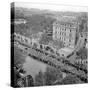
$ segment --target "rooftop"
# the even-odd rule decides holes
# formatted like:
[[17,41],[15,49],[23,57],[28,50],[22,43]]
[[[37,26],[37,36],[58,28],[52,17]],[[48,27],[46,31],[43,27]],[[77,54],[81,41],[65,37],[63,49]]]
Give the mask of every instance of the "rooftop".
[[74,50],[74,48],[65,48],[67,47],[59,49],[59,51],[58,52],[62,55],[63,53],[65,57],[66,56],[73,52]]
[[60,24],[58,23],[63,24],[71,24],[69,25],[73,24],[71,25],[75,24],[74,25],[76,24],[76,26],[79,22],[77,18],[75,17],[70,17],[64,16],[60,18],[56,18],[58,19],[52,24]]

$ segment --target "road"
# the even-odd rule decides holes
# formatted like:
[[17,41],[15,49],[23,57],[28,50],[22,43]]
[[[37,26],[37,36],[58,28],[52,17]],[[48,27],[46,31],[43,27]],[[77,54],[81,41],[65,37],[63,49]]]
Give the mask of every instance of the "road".
[[[87,74],[85,74],[85,72],[81,70],[77,70],[77,68],[73,66],[71,65],[73,64],[69,64],[69,63],[65,61],[61,62],[61,59],[56,57],[53,58],[49,55],[48,57],[48,53],[46,56],[45,52],[41,51],[37,49],[36,50],[32,48],[28,48],[25,46],[21,45],[21,44],[18,44],[18,48],[22,51],[29,55],[30,57],[34,58],[34,59],[47,64],[61,70],[61,71],[66,73],[70,73],[77,76],[78,77],[82,80],[84,80],[86,83],[87,79]],[[20,48],[20,45],[22,46]]]

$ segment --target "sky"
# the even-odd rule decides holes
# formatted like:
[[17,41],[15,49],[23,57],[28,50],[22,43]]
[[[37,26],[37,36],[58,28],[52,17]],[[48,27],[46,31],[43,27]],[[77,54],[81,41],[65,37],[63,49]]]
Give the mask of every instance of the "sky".
[[81,6],[73,6],[69,5],[71,6],[67,5],[62,5],[56,4],[58,5],[54,4],[56,5],[52,4],[38,3],[34,3],[20,2],[15,2],[15,7],[20,7],[29,8],[33,8],[42,9],[40,10],[46,9],[54,11],[67,11],[80,12],[88,12],[88,7],[84,6],[83,7]]

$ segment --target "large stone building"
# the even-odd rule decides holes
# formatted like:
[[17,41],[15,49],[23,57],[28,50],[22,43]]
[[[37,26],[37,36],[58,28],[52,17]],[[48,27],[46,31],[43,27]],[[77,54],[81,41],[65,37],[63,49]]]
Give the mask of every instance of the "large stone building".
[[78,22],[66,19],[62,19],[64,20],[58,20],[53,23],[53,40],[58,40],[63,41],[65,47],[69,47],[74,48],[75,46],[76,34],[77,30],[78,32],[79,26]]

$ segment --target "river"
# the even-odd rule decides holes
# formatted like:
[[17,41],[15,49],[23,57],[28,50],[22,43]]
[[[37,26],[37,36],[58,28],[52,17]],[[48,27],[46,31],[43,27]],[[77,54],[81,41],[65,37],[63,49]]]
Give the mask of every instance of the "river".
[[37,61],[32,58],[28,56],[25,58],[25,63],[23,65],[24,70],[25,68],[26,74],[26,75],[30,75],[34,78],[36,74],[38,74],[39,71],[45,72],[47,65],[41,62]]

